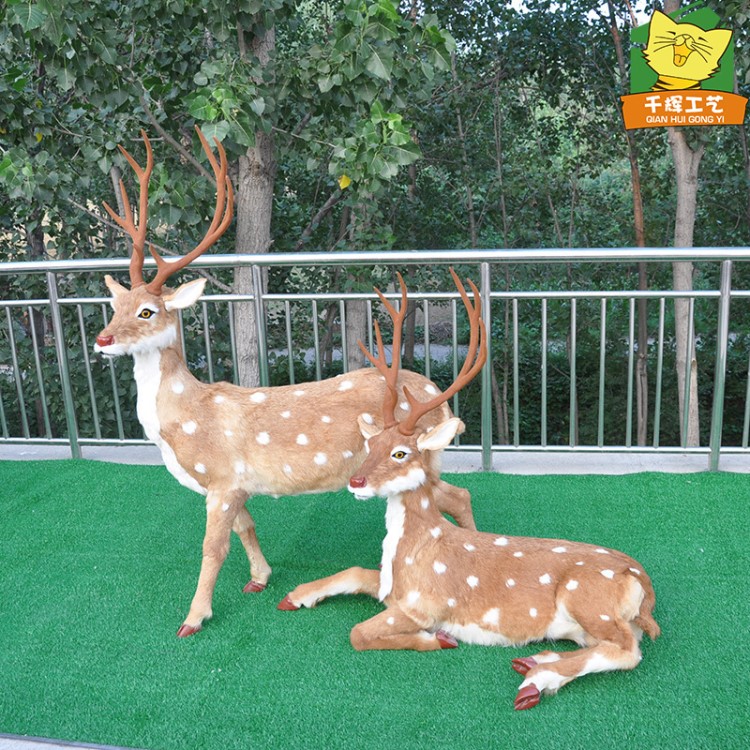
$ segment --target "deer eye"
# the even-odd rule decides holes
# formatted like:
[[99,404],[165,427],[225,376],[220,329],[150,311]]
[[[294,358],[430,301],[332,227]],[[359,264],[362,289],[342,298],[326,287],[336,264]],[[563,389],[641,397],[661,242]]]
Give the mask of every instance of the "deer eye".
[[141,310],[137,315],[138,318],[145,320],[152,318],[157,312],[147,307]]
[[402,449],[396,449],[391,455],[392,458],[399,461],[403,461],[407,456],[408,452]]

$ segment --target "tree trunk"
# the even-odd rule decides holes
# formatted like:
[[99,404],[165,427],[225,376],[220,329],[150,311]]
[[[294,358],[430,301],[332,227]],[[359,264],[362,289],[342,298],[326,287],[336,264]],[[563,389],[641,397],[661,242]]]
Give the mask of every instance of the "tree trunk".
[[[677,373],[680,425],[682,443],[687,446],[699,446],[699,426],[697,364],[694,341],[694,336],[690,339],[690,305],[688,299],[675,299],[676,368]],[[701,145],[695,150],[688,144],[684,131],[674,128],[668,128],[668,139],[674,159],[677,184],[677,202],[674,247],[692,247],[698,187],[698,169],[706,146]],[[673,267],[673,285],[675,290],[693,291],[693,264],[689,262],[674,262]],[[685,410],[686,373],[689,358],[688,413],[687,431],[683,429]]]
[[[637,336],[636,389],[637,445],[646,446],[648,438],[648,340],[647,299],[639,298],[637,304],[638,332]],[[638,154],[635,137],[632,131],[624,129],[628,151],[633,199],[633,210],[635,245],[639,247],[646,247],[645,237],[643,205]],[[608,0],[610,29],[613,37],[621,80],[621,88],[626,91],[627,70],[621,37],[617,24],[613,3]],[[648,287],[647,268],[645,262],[638,262],[638,291],[646,291]]]
[[[271,223],[276,166],[272,135],[259,130],[255,134],[255,144],[239,160],[239,170],[237,194],[237,213],[236,254],[267,253],[271,245]],[[245,387],[253,387],[260,384],[259,356],[265,356],[265,352],[259,353],[258,322],[256,318],[253,302],[234,304],[234,321],[236,334],[237,368],[238,383]],[[250,39],[250,51],[263,65],[267,65],[275,45],[275,29],[271,28]],[[239,294],[248,294],[253,292],[252,270],[249,266],[236,269],[234,291]],[[240,49],[244,50],[243,32],[240,28]]]

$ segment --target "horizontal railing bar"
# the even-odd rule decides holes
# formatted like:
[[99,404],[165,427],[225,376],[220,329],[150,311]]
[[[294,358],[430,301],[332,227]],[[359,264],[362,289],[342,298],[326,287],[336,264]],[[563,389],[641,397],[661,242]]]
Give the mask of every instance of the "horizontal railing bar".
[[[660,248],[576,248],[457,250],[411,250],[407,251],[270,253],[266,254],[226,254],[204,255],[191,262],[192,268],[210,268],[258,265],[265,266],[296,266],[369,265],[381,263],[414,265],[500,263],[532,264],[581,262],[585,263],[710,261],[714,262],[726,260],[750,261],[750,251],[746,248],[731,247],[719,248]],[[0,264],[0,274],[31,273],[45,271],[55,273],[75,271],[128,270],[130,261],[128,257],[116,259],[108,258],[26,262],[20,261]],[[151,258],[146,258],[144,268],[155,269],[157,263]],[[180,255],[166,260],[177,261]]]
[[[489,293],[492,300],[521,299],[547,299],[551,300],[590,299],[636,299],[640,298],[653,299],[717,299],[720,295],[719,290],[703,290],[683,291],[667,290],[631,291],[625,290],[605,291],[599,290],[541,291],[498,291]],[[374,293],[359,292],[338,293],[266,294],[262,298],[267,302],[349,301],[378,300]],[[209,294],[201,297],[199,301],[220,303],[253,301],[253,294]],[[425,292],[423,293],[410,293],[411,298],[426,301],[447,301],[460,299],[458,292]],[[58,304],[68,306],[110,303],[111,297],[72,297],[59,299]],[[39,299],[27,301],[0,301],[0,307],[8,307],[34,305],[49,305],[49,300]],[[383,293],[386,298],[398,300],[401,293]],[[734,297],[750,297],[750,291],[746,294],[732,293]]]

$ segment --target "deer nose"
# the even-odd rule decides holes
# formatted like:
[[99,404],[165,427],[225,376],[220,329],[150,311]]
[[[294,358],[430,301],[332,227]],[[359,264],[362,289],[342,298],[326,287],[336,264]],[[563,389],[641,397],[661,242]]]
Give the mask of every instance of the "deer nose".
[[114,344],[114,336],[110,335],[108,336],[100,336],[102,335],[96,337],[96,343],[101,347],[105,347]]
[[362,476],[352,476],[349,481],[349,486],[355,488],[362,488],[366,486],[367,482],[366,477]]

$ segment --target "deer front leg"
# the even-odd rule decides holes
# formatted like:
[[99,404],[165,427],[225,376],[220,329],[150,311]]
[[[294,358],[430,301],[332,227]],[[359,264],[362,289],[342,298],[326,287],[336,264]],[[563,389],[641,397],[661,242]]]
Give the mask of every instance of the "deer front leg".
[[374,598],[378,597],[380,577],[379,571],[366,569],[359,567],[352,567],[336,574],[301,585],[288,594],[278,605],[278,609],[290,611],[301,607],[312,608],[321,600],[340,594],[353,594],[364,593]]
[[240,538],[249,560],[251,580],[245,585],[243,592],[248,593],[260,592],[265,589],[272,570],[268,564],[261,550],[255,529],[255,522],[251,515],[243,505],[239,510],[233,522],[232,529]]
[[431,633],[397,607],[389,608],[353,628],[350,634],[351,645],[358,651],[369,650],[406,650],[429,651],[457,647],[457,641],[451,636],[443,631]]
[[245,495],[240,492],[209,491],[206,498],[206,530],[203,543],[203,555],[197,588],[187,617],[177,633],[178,637],[186,637],[192,635],[201,629],[203,621],[212,617],[212,599],[216,581],[229,549],[231,529],[239,508],[244,503]]
[[434,497],[439,510],[453,517],[458,525],[467,529],[476,530],[471,503],[471,496],[468,490],[450,484],[440,479],[434,489]]

